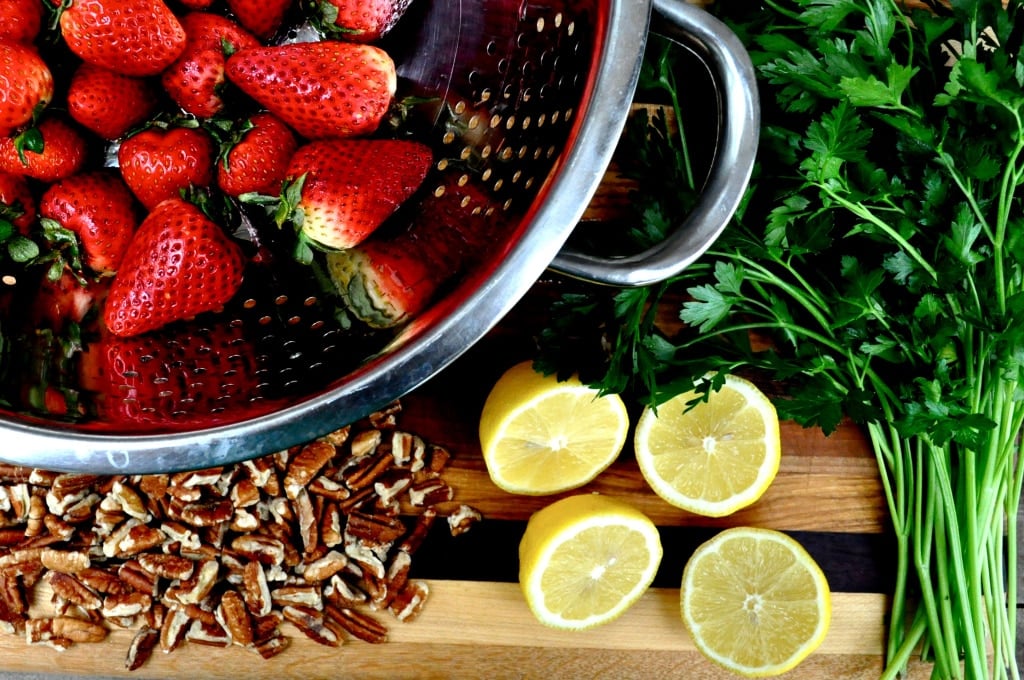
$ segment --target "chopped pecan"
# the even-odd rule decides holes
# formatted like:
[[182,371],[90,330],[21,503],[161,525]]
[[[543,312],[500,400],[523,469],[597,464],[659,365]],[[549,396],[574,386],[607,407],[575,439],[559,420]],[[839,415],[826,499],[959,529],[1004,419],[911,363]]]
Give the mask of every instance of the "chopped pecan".
[[133,589],[114,574],[104,570],[91,567],[76,573],[76,577],[83,583],[94,591],[101,594],[120,594],[129,592]]
[[243,587],[242,593],[247,607],[253,616],[260,617],[266,616],[271,613],[272,601],[271,594],[264,569],[258,561],[250,561],[244,566],[242,583]]
[[366,458],[374,452],[381,443],[383,436],[379,429],[372,429],[358,432],[350,438],[349,450],[353,463]]
[[257,651],[263,659],[271,659],[287,649],[289,645],[289,639],[278,633],[260,642],[256,646]]
[[406,527],[400,519],[393,517],[375,515],[358,511],[348,514],[345,530],[346,534],[360,541],[363,545],[375,547],[390,544],[406,533]]
[[229,496],[233,504],[236,509],[247,508],[256,505],[260,499],[260,490],[258,485],[250,478],[242,478],[235,483],[230,492]]
[[428,460],[426,468],[429,472],[436,474],[440,474],[447,466],[451,458],[451,454],[446,448],[432,443],[428,448]]
[[165,653],[169,653],[178,647],[184,639],[186,633],[191,620],[187,613],[181,608],[176,607],[172,607],[167,613],[164,619],[163,625],[160,630],[159,642],[161,650]]
[[[0,482],[6,484],[30,482],[34,484],[37,482],[32,482],[32,476],[34,471],[31,468],[4,463],[0,463]],[[51,483],[56,474],[49,478]],[[38,485],[43,486],[43,484]]]
[[101,612],[105,619],[132,618],[141,614],[151,606],[153,600],[149,594],[137,591],[108,595],[104,598]]
[[197,501],[185,504],[180,510],[180,519],[184,522],[195,527],[205,527],[214,526],[218,524],[230,522],[234,514],[234,508],[230,499],[222,499],[207,501]]
[[176,588],[169,588],[165,594],[183,605],[196,604],[204,600],[216,584],[220,570],[220,563],[214,559],[204,559],[197,565],[191,578],[181,582]]
[[312,480],[308,486],[309,493],[336,501],[343,501],[350,498],[351,492],[347,486],[324,475],[321,475]]
[[101,608],[103,602],[99,595],[74,576],[69,574],[56,571],[51,571],[45,576],[54,595],[68,602],[85,610],[97,610]]
[[131,671],[139,669],[148,661],[160,639],[160,630],[148,627],[142,627],[133,637],[126,654],[125,665],[126,670]]
[[280,627],[283,622],[283,617],[279,611],[270,611],[268,614],[259,616],[255,615],[252,616],[252,627],[253,643],[257,646],[267,640],[279,634],[280,634]]
[[215,612],[218,621],[231,638],[232,643],[241,646],[250,646],[253,642],[253,630],[251,618],[242,596],[236,590],[227,590],[223,594]]
[[366,593],[349,582],[336,573],[330,580],[323,590],[323,596],[326,600],[339,607],[354,607],[367,601],[367,597]]
[[433,506],[443,502],[451,501],[453,497],[453,489],[440,478],[429,478],[413,483],[408,492],[409,503],[415,507]]
[[55,515],[47,514],[43,520],[45,526],[48,533],[62,541],[66,541],[72,538],[75,532],[75,527],[69,523],[60,518]]
[[231,643],[230,636],[226,630],[217,622],[208,622],[198,619],[193,620],[188,629],[185,637],[189,642],[208,646],[219,647],[228,647]]
[[123,563],[118,567],[117,572],[118,577],[136,591],[151,596],[155,595],[157,590],[158,580],[156,575],[143,568],[137,560],[130,560]]
[[48,513],[46,502],[43,496],[37,493],[30,495],[25,530],[25,536],[28,538],[39,536],[45,529],[44,519]]
[[212,467],[206,469],[182,472],[172,475],[170,479],[170,486],[174,487],[195,488],[205,486],[211,486],[217,483],[224,471],[224,467]]
[[23,576],[33,573],[42,571],[43,567],[41,560],[42,552],[44,548],[20,548],[0,557],[0,570],[16,576]]
[[160,529],[143,524],[136,524],[130,528],[116,544],[116,555],[123,557],[136,555],[160,546],[166,541],[167,537]]
[[230,548],[236,553],[248,559],[256,561],[264,565],[281,565],[285,559],[285,542],[273,537],[259,534],[246,534],[238,536],[232,540]]
[[317,585],[310,584],[306,585],[286,585],[275,588],[271,592],[271,600],[275,605],[282,607],[291,605],[308,607],[312,609],[322,609],[323,605],[321,589]]
[[297,491],[293,501],[300,538],[304,552],[308,555],[315,549],[319,541],[319,528],[317,518],[311,498],[306,489],[302,488]]
[[102,625],[83,619],[66,616],[50,617],[30,618],[26,623],[26,634],[29,641],[35,643],[42,642],[52,639],[61,639],[84,643],[92,643],[104,641],[108,634],[107,628]]
[[344,607],[337,607],[331,604],[326,604],[324,611],[325,617],[339,626],[351,635],[366,642],[376,644],[386,642],[388,635],[387,629],[383,624],[373,617],[355,609]]
[[401,405],[399,401],[395,401],[383,408],[370,414],[366,419],[372,427],[383,430],[392,429],[396,426],[397,420],[397,416],[401,411]]
[[341,544],[343,540],[341,521],[341,513],[336,504],[332,502],[325,502],[321,511],[319,530],[321,543],[329,549]]
[[397,620],[407,622],[414,620],[422,610],[429,594],[429,587],[424,581],[410,581],[394,596],[388,607]]
[[287,605],[282,608],[282,614],[287,621],[291,623],[301,632],[309,638],[318,643],[329,646],[339,646],[343,640],[326,622],[322,613],[318,610],[311,607],[299,605]]
[[39,556],[42,566],[52,572],[58,572],[68,574],[75,574],[91,567],[91,559],[87,551],[81,550],[64,550],[52,548],[43,548]]
[[380,444],[373,453],[364,457],[350,468],[343,471],[343,478],[345,483],[351,490],[356,491],[372,486],[377,479],[393,466],[394,461],[387,446]]
[[457,536],[465,533],[474,525],[482,519],[482,514],[477,510],[466,504],[461,504],[448,516],[447,521],[451,536]]
[[124,483],[120,481],[115,481],[110,492],[109,497],[115,499],[124,513],[145,523],[151,520],[152,516],[143,499],[135,490]]
[[326,580],[343,570],[348,563],[348,559],[345,554],[333,550],[331,550],[322,557],[304,566],[303,577],[307,582],[321,582]]
[[300,489],[306,488],[336,454],[337,450],[333,444],[321,439],[310,443],[302,447],[298,454],[290,459],[284,479],[284,487],[286,498],[295,499]]
[[398,549],[404,552],[411,553],[415,552],[420,546],[427,536],[437,516],[437,512],[435,508],[427,507],[421,512],[412,528],[398,545]]
[[150,552],[138,556],[137,560],[141,567],[155,576],[172,580],[185,580],[190,579],[194,571],[195,561],[176,555]]

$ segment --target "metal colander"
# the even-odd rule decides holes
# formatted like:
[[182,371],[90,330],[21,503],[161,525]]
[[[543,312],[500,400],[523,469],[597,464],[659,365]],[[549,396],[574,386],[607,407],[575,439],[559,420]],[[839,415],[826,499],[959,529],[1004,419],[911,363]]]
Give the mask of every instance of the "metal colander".
[[[243,213],[232,227],[251,257],[243,288],[222,313],[180,323],[140,338],[101,344],[18,328],[25,311],[10,303],[0,325],[6,340],[0,351],[0,460],[47,469],[115,474],[198,469],[247,459],[304,442],[365,416],[424,382],[464,352],[502,318],[549,266],[571,275],[616,285],[642,285],[676,273],[704,251],[728,222],[749,179],[757,140],[758,110],[752,70],[742,46],[727,28],[701,9],[675,0],[657,0],[653,6],[654,28],[690,48],[709,68],[719,99],[706,103],[718,117],[719,140],[701,204],[664,244],[634,256],[612,260],[561,250],[604,174],[628,114],[648,34],[653,5],[641,0],[416,0],[384,45],[398,65],[400,95],[412,102],[400,130],[434,148],[435,165],[420,192],[374,237],[401,242],[412,258],[431,251],[436,292],[429,307],[396,330],[376,330],[354,321],[324,296],[318,272],[277,253],[274,234]],[[52,408],[55,392],[66,407]]]

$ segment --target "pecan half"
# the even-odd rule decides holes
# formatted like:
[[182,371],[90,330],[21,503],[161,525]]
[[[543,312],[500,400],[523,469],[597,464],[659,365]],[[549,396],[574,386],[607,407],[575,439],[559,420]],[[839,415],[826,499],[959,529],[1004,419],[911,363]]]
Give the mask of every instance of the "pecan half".
[[133,671],[142,667],[150,658],[160,639],[160,631],[156,629],[148,627],[143,627],[134,635],[126,653],[125,664],[126,670]]
[[339,607],[327,604],[324,611],[325,616],[353,636],[368,643],[379,644],[387,641],[388,631],[384,625],[372,616],[351,608]]
[[284,618],[310,639],[320,644],[328,646],[339,646],[343,640],[334,629],[329,626],[320,611],[311,607],[299,605],[288,605],[282,608],[282,614]]

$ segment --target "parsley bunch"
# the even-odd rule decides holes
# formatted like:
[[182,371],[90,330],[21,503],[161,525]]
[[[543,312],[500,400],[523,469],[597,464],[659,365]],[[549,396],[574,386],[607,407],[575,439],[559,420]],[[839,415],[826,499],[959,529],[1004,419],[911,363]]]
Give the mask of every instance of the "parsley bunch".
[[[1018,448],[1024,417],[1024,72],[1018,1],[962,0],[911,11],[895,0],[765,0],[764,4],[720,0],[714,9],[745,41],[758,72],[764,117],[758,165],[747,199],[722,237],[700,261],[675,279],[647,290],[614,292],[616,338],[629,344],[609,354],[596,385],[607,390],[633,389],[651,405],[678,393],[707,371],[752,371],[780,385],[779,416],[831,432],[845,415],[864,425],[874,447],[897,540],[898,570],[892,606],[886,677],[895,677],[921,645],[938,678],[1020,677],[1014,658],[1017,569],[1016,522],[1024,475]],[[680,292],[682,332],[668,336],[637,312],[674,290]],[[638,355],[657,360],[629,364]]]

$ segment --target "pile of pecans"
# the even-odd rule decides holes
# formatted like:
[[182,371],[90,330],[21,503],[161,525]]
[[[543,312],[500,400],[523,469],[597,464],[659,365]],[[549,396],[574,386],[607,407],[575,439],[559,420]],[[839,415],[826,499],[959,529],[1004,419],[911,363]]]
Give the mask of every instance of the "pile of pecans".
[[[270,659],[285,650],[290,640],[281,629],[285,621],[319,644],[336,646],[351,638],[377,644],[386,641],[389,629],[377,614],[387,612],[397,621],[410,621],[419,614],[428,596],[427,583],[408,578],[413,554],[439,516],[446,516],[452,536],[466,531],[482,517],[474,508],[456,503],[442,473],[450,457],[447,450],[397,427],[398,402],[385,409],[309,444],[230,466],[182,473],[111,477],[46,471],[0,465],[0,631],[24,634],[29,644],[45,644],[61,651],[77,643],[102,642],[113,627],[137,630],[127,652],[126,669],[140,668],[156,648],[168,653],[186,642],[217,646],[240,645]],[[31,607],[39,583],[50,587],[52,612]]]

